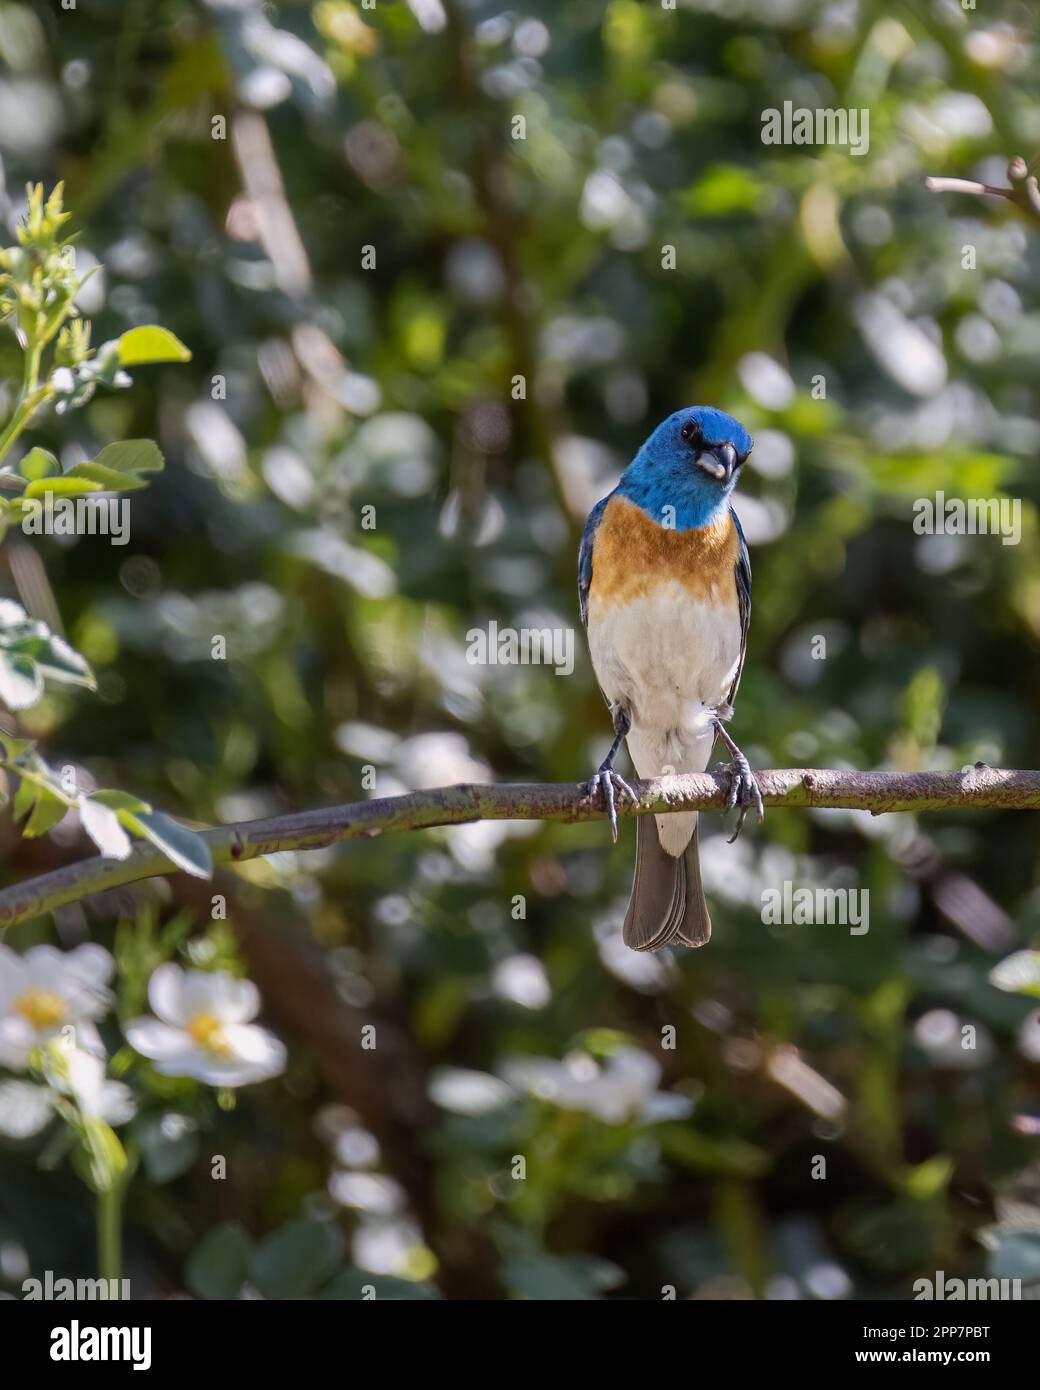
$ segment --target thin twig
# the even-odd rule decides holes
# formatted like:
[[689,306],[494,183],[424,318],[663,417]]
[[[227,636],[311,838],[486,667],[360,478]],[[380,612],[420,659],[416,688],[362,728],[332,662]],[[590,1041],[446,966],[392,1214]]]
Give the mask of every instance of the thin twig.
[[1017,156],[1010,161],[1006,171],[1010,187],[1002,188],[964,179],[945,177],[929,177],[925,179],[925,187],[934,192],[957,192],[978,196],[996,196],[1011,202],[1033,219],[1040,222],[1040,189],[1036,176],[1023,158]]
[[[314,849],[353,839],[372,838],[385,833],[488,820],[544,820],[570,822],[606,819],[600,802],[590,802],[585,785],[559,784],[459,785],[219,827],[202,832],[216,865],[240,862],[276,852]],[[898,811],[920,812],[953,809],[1040,809],[1040,771],[996,770],[981,764],[963,771],[914,773],[808,769],[770,770],[755,773],[767,807],[860,809],[876,814]],[[177,872],[175,865],[153,846],[140,841],[126,859],[96,858],[74,863],[0,891],[0,925],[10,925],[131,882]],[[727,773],[702,773],[633,783],[640,803],[618,806],[618,816],[723,808],[729,786]]]

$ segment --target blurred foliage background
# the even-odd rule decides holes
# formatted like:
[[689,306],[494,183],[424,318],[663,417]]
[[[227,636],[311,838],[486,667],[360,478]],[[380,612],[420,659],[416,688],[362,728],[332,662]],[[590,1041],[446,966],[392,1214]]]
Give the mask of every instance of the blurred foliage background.
[[[67,459],[138,434],[160,441],[167,471],[132,501],[132,540],[8,538],[2,588],[65,633],[98,671],[98,693],[61,689],[7,725],[99,785],[122,786],[192,823],[217,823],[461,780],[578,780],[599,764],[610,732],[578,626],[574,557],[584,518],[659,418],[686,403],[719,404],[757,437],[738,500],[756,575],[750,653],[732,731],[757,765],[912,769],[1038,765],[1040,231],[1006,203],[924,191],[925,174],[968,175],[1002,185],[1008,157],[1040,151],[1035,6],[859,0],[531,0],[512,8],[453,0],[257,4],[250,0],[43,0],[0,4],[0,213],[13,228],[28,180],[65,181],[81,265],[103,264],[80,298],[98,341],[159,321],[192,348],[193,361],[136,373],[134,388],[25,435]],[[604,825],[479,824],[258,861],[207,885],[179,875],[11,930],[14,948],[159,932],[190,961],[232,961],[261,987],[266,1022],[290,1047],[286,1075],[171,1125],[175,1091],[156,1089],[134,1123],[144,1162],[131,1184],[123,1249],[135,1297],[235,1293],[418,1296],[908,1298],[917,1277],[1040,1276],[1037,1001],[991,984],[993,966],[1040,938],[1035,815],[775,812],[732,847],[707,816],[701,846],[715,935],[705,951],[644,959],[619,944],[632,860],[631,826],[613,852]],[[0,1148],[0,1287],[16,1290],[27,1271],[92,1272],[90,1200],[66,1167],[40,1167],[43,1139]],[[761,894],[784,883],[870,889],[869,930],[762,924]],[[869,152],[762,144],[761,111],[793,105],[869,109]],[[575,670],[469,664],[466,633],[489,624],[575,629]],[[913,502],[946,496],[1022,499],[1022,541],[915,534]],[[2,828],[7,882],[93,852],[74,814],[41,841]],[[0,373],[14,393],[20,355],[5,331]],[[209,924],[211,890],[227,894],[228,923]]]

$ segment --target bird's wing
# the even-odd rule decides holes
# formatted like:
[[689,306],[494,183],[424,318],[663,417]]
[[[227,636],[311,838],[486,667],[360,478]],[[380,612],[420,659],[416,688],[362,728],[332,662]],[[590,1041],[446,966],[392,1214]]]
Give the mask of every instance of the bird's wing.
[[750,559],[746,542],[736,513],[731,507],[731,513],[738,538],[738,554],[735,570],[735,574],[741,630],[740,651],[739,660],[735,676],[728,695],[728,704],[732,706],[736,696],[740,681],[746,656],[751,612],[752,578]]
[[592,579],[594,538],[610,496],[597,503],[588,516],[579,550],[578,567],[578,580],[580,611],[583,626],[587,627],[589,594]]

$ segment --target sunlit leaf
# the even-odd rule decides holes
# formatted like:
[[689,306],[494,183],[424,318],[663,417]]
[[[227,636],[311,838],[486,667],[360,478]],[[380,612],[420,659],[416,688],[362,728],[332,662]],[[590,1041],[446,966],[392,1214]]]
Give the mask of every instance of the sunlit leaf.
[[0,701],[11,710],[21,710],[36,704],[43,692],[43,678],[36,664],[31,658],[0,650]]
[[26,486],[24,499],[40,499],[45,501],[49,498],[73,497],[101,491],[100,484],[85,476],[79,476],[72,469],[69,474],[58,477],[42,477]]
[[84,828],[104,856],[120,859],[128,857],[131,851],[131,842],[115,811],[92,797],[83,797],[79,803],[79,812]]
[[20,474],[31,482],[50,476],[59,475],[62,471],[58,460],[52,453],[39,447],[34,447],[23,457],[18,466]]
[[28,839],[45,834],[64,818],[68,808],[64,801],[44,788],[37,788],[34,806],[22,832]]
[[213,869],[212,858],[208,844],[199,834],[181,825],[160,811],[136,812],[124,810],[119,813],[120,822],[128,829],[152,842],[180,868],[192,875],[203,878],[211,878]]
[[128,330],[117,340],[120,365],[129,366],[160,362],[185,362],[191,359],[192,353],[172,332],[158,325],[144,325]]
[[93,466],[121,475],[135,475],[161,472],[164,466],[164,457],[155,442],[149,439],[135,439],[107,445],[97,456],[95,460],[74,466],[65,476],[90,476],[82,471]]

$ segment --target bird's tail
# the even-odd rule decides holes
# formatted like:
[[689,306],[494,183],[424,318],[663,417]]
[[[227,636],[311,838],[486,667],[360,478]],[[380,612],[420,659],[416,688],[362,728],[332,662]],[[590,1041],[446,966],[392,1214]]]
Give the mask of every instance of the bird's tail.
[[692,947],[704,945],[710,938],[711,923],[703,892],[699,861],[697,828],[682,854],[674,857],[662,848],[655,819],[651,814],[637,817],[637,849],[633,888],[623,928],[624,943],[634,950],[653,951],[669,944],[680,944]]

